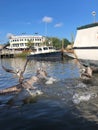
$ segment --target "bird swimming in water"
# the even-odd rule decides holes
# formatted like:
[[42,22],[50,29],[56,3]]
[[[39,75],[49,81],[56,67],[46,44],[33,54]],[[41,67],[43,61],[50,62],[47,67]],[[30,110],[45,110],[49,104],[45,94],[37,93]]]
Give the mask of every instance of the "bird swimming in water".
[[93,75],[93,71],[92,67],[88,64],[86,64],[82,62],[81,63],[79,59],[76,59],[76,61],[79,67],[80,71],[80,78],[84,80],[90,80],[91,79]]
[[41,79],[41,78],[44,79],[42,78],[47,79],[47,74],[45,70],[42,69],[44,68],[38,68],[36,76]]
[[82,69],[80,76],[81,79],[91,79],[92,78],[92,74],[93,72],[91,68],[91,67],[88,66],[88,67]]

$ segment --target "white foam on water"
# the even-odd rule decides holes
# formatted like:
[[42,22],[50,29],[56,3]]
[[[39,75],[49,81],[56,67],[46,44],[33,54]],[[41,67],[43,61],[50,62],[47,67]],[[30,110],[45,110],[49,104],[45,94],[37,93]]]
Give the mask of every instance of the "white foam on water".
[[26,89],[29,94],[34,97],[40,95],[41,95],[44,93],[40,90],[36,90],[32,91],[28,89]]
[[46,79],[48,80],[44,83],[47,84],[52,84],[58,80],[52,77],[51,77]]
[[86,88],[87,86],[87,85],[83,83],[80,83],[76,86],[74,87],[79,88]]
[[93,99],[97,97],[97,94],[95,93],[91,93],[93,92],[89,93],[91,92],[87,92],[83,93],[80,93],[82,94],[76,93],[74,94],[72,98],[73,103],[78,104],[81,102],[86,101],[90,101],[88,100]]

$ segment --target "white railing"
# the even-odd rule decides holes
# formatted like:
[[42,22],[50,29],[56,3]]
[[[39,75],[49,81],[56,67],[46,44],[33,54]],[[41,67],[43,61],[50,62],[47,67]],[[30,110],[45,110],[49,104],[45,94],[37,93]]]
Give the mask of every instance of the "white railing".
[[11,54],[17,54],[22,53],[22,51],[10,50],[8,50],[4,49],[0,51],[0,55]]

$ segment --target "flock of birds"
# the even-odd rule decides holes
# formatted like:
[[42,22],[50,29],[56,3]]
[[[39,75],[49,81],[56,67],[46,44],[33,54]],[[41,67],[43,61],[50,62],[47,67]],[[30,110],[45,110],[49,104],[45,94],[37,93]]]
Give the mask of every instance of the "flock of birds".
[[25,80],[24,76],[23,75],[26,69],[27,65],[29,61],[30,60],[26,60],[26,62],[22,70],[19,69],[18,71],[18,69],[16,70],[9,69],[4,66],[2,61],[1,59],[1,63],[2,67],[6,72],[15,74],[18,78],[19,83],[17,85],[13,86],[0,90],[0,95],[5,95],[11,93],[12,95],[12,93],[16,94],[20,92],[25,89],[26,90],[28,91],[30,95],[32,95],[30,91],[30,90],[34,90],[34,83],[37,82],[41,81],[42,80],[46,80],[47,82],[48,83],[52,84],[49,82],[53,82],[56,80],[51,78],[52,77],[48,77],[47,72],[42,68],[38,68],[35,76],[30,77],[28,80]]
[[[16,85],[11,87],[0,90],[0,95],[3,95],[9,93],[18,93],[22,91],[24,89],[28,91],[30,93],[31,93],[30,90],[34,89],[33,85],[34,83],[39,81],[40,79],[49,80],[47,73],[43,68],[38,68],[36,75],[37,76],[32,76],[30,79],[26,80],[25,80],[23,75],[26,69],[27,65],[29,61],[29,59],[27,59],[25,64],[23,68],[23,70],[13,70],[6,68],[3,64],[1,59],[1,63],[2,67],[6,72],[13,73],[16,75],[17,75],[17,76],[19,80],[19,84]],[[92,76],[93,71],[91,67],[89,66],[82,65],[79,61],[78,59],[78,62],[80,65],[82,69],[79,70],[81,70],[80,73],[80,78],[84,80],[89,80],[93,77]]]

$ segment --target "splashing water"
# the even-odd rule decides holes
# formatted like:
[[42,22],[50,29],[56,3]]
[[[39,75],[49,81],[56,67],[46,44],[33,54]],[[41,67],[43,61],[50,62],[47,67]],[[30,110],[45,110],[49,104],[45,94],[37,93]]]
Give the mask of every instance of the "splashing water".
[[97,93],[87,92],[83,93],[75,93],[72,98],[73,103],[78,104],[81,102],[86,101],[90,101],[88,100],[93,99],[97,97]]
[[58,80],[52,77],[50,77],[46,79],[48,80],[44,83],[47,84],[52,84]]
[[87,88],[87,85],[81,82],[82,83],[80,83],[74,87],[78,88]]

